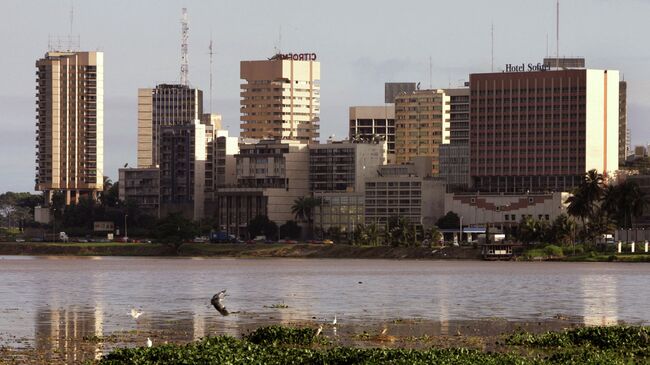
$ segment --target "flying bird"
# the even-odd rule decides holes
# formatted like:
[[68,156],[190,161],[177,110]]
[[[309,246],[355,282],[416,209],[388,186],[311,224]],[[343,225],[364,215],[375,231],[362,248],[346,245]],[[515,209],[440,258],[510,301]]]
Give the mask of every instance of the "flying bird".
[[221,315],[225,316],[229,315],[229,313],[222,301],[223,301],[226,295],[226,289],[224,289],[213,296],[211,300],[211,303],[215,308]]
[[381,335],[386,335],[386,334],[388,330],[387,326],[386,328],[385,326],[381,332]]
[[144,312],[133,308],[130,313],[130,314],[132,318],[137,320]]
[[147,343],[147,347],[151,348],[153,343],[152,342],[152,341],[148,336],[147,340],[146,345]]

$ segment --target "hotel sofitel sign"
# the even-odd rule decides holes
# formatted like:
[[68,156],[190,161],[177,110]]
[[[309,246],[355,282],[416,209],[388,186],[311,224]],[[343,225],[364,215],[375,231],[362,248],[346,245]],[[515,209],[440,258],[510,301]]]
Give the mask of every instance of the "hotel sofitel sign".
[[551,69],[550,65],[545,65],[540,63],[534,64],[530,63],[526,66],[523,62],[522,64],[506,64],[504,72],[522,72],[543,71],[547,71]]

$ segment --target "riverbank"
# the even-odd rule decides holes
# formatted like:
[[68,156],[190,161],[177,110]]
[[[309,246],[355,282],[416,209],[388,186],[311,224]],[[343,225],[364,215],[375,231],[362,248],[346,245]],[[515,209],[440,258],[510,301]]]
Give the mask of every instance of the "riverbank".
[[339,244],[332,245],[312,244],[223,244],[189,243],[182,245],[177,254],[172,247],[163,244],[131,243],[44,243],[26,242],[24,243],[0,243],[0,255],[31,255],[74,256],[169,256],[192,257],[276,258],[348,258],[371,259],[428,259],[437,260],[442,259],[473,260],[481,258],[480,250],[469,247],[448,247],[442,248],[412,247],[368,246],[355,246]]

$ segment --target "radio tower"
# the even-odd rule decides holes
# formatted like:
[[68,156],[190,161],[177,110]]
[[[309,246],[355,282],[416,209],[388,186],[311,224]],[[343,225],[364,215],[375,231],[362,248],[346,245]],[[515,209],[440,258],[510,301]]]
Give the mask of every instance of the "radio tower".
[[210,108],[210,112],[212,112],[213,84],[213,53],[214,55],[213,48],[213,44],[212,37],[211,37],[209,45],[209,50],[210,78],[210,96],[209,106]]
[[188,23],[187,8],[182,8],[182,14],[181,23],[182,27],[181,44],[181,59],[180,82],[183,85],[188,85],[189,62],[188,57],[188,36],[189,30]]

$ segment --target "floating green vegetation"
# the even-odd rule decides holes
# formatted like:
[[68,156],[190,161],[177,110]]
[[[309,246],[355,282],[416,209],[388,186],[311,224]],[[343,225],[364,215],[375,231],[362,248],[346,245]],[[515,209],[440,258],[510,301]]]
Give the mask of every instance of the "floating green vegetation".
[[562,332],[550,332],[539,335],[522,332],[509,336],[501,353],[464,349],[428,349],[422,350],[406,349],[362,348],[331,346],[323,346],[314,328],[293,328],[277,326],[260,328],[241,339],[225,336],[211,337],[184,345],[168,344],[146,348],[116,349],[98,362],[103,365],[124,364],[272,364],[471,364],[505,364],[520,365],[535,364],[621,364],[648,363],[650,359],[650,329],[646,327],[594,327],[575,329]]
[[283,309],[289,308],[289,306],[283,303],[278,303],[268,306],[263,306],[266,308]]

